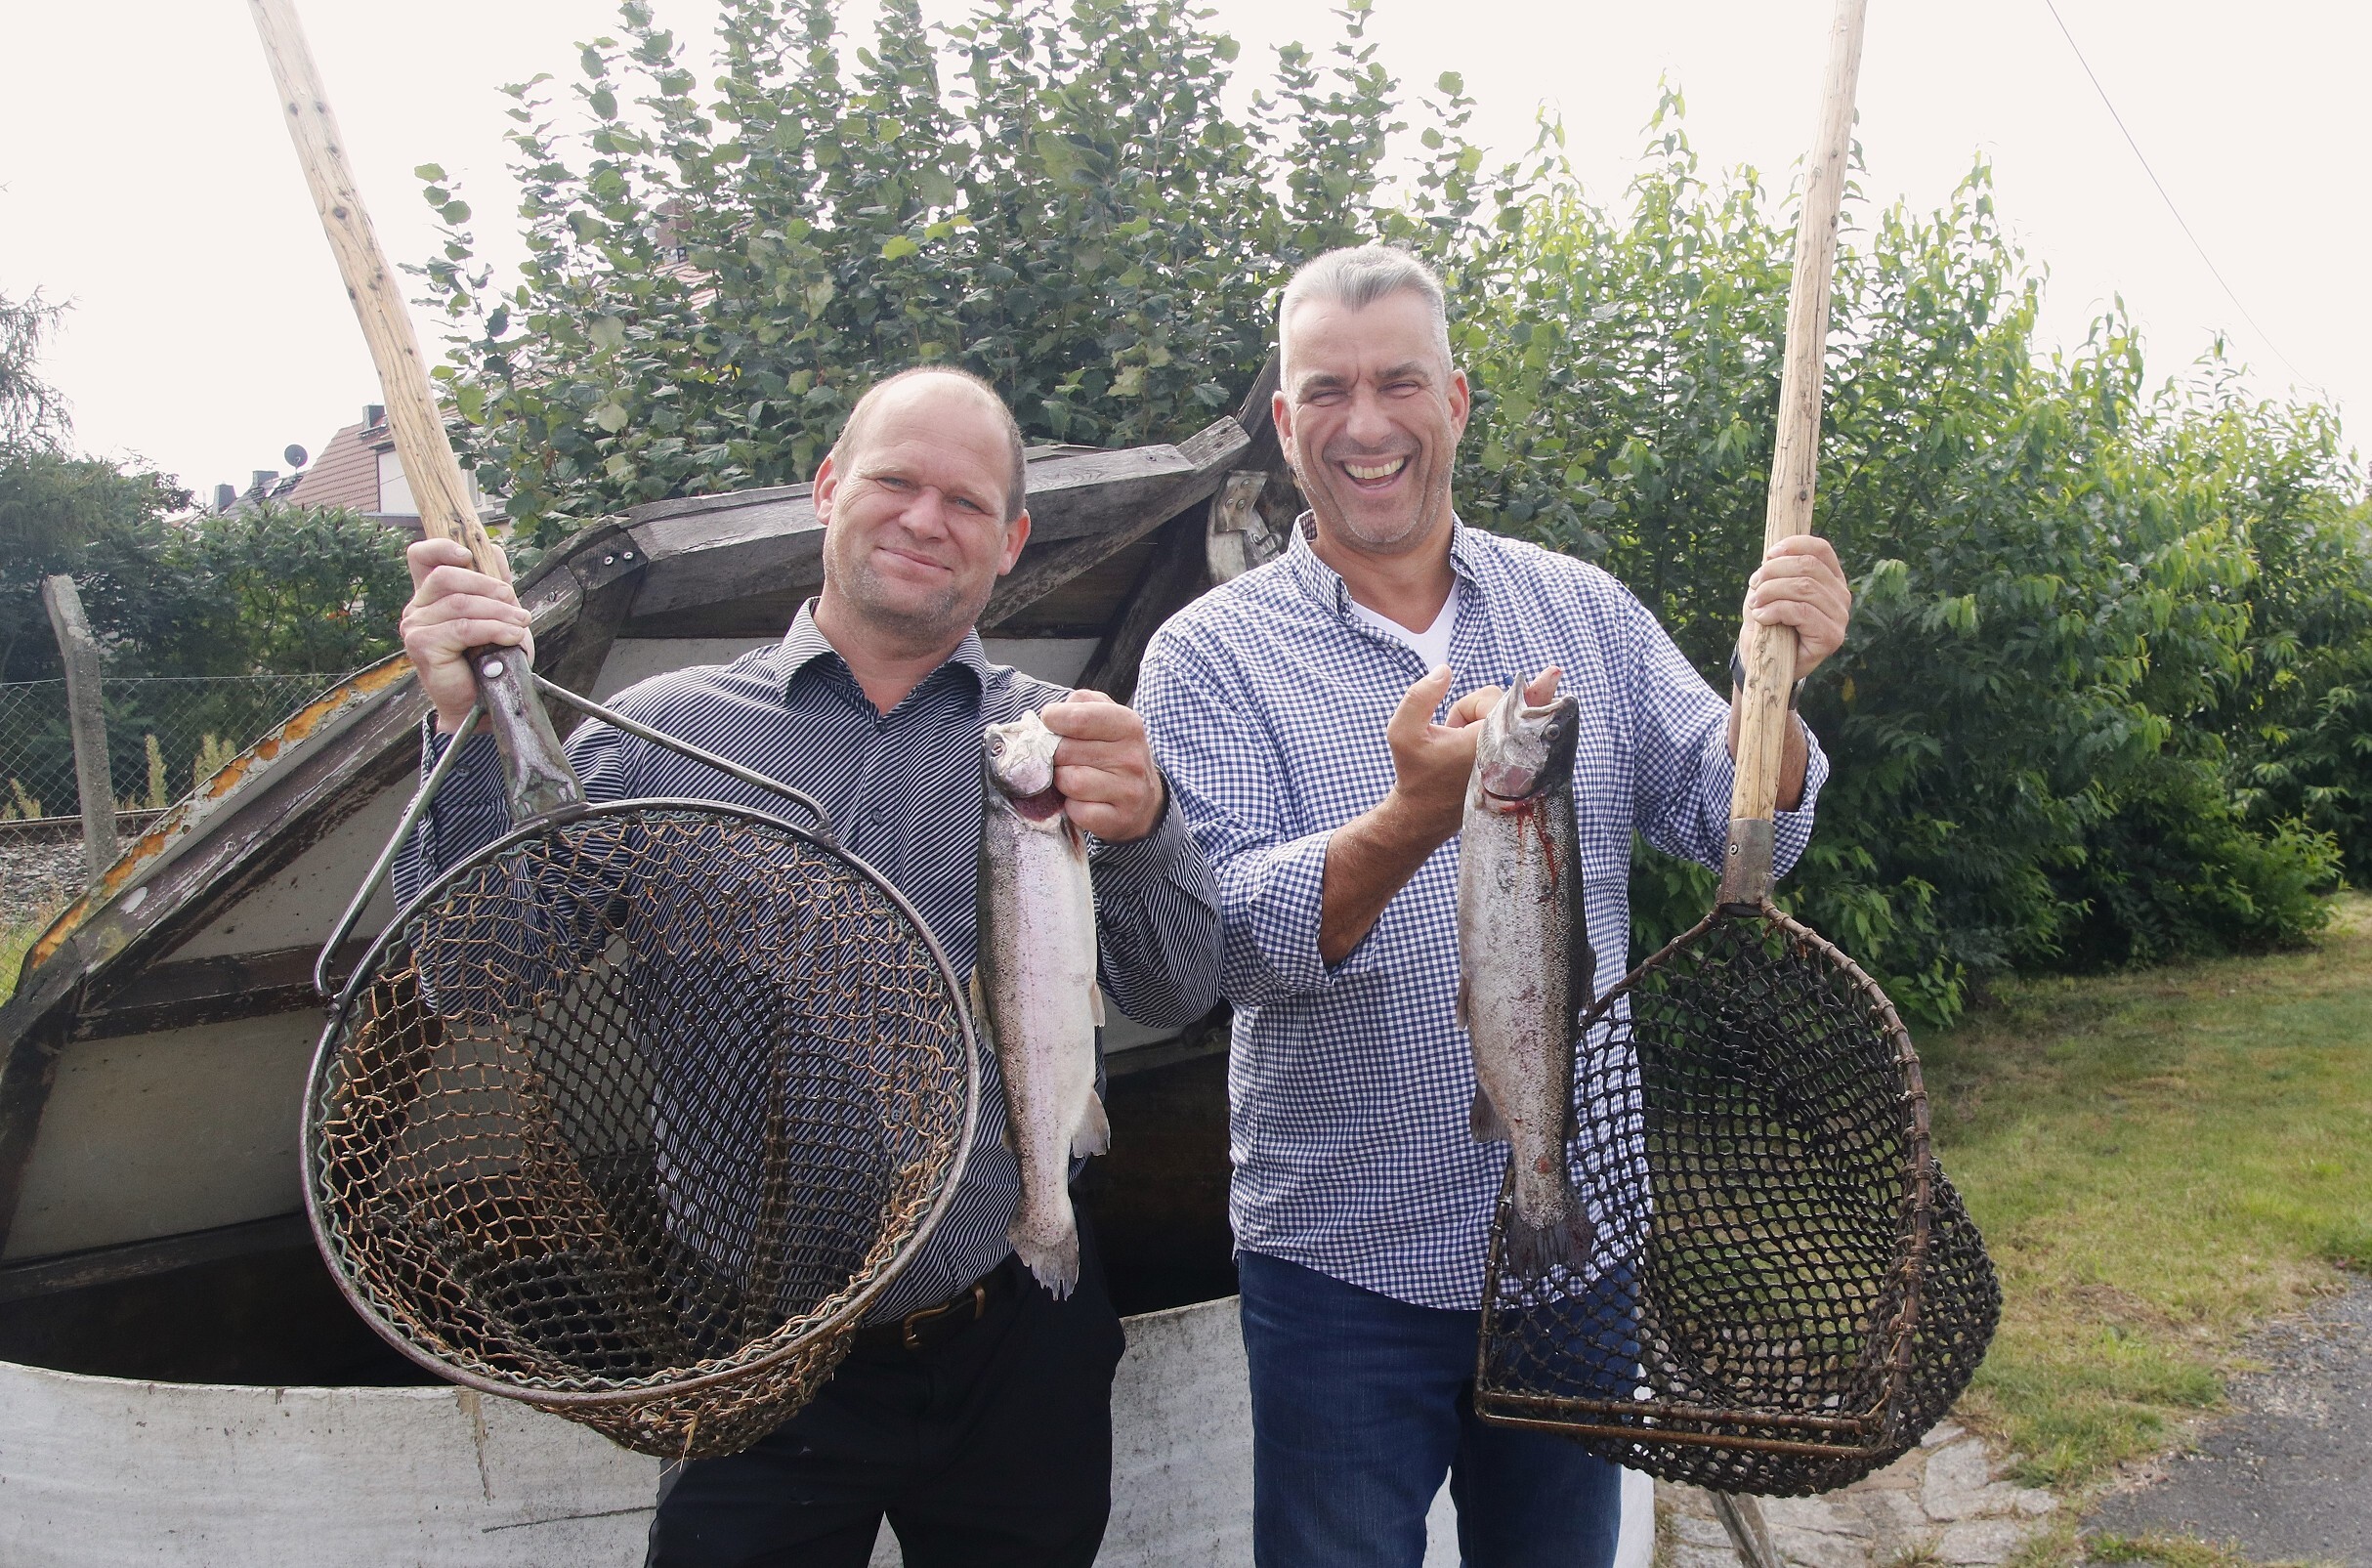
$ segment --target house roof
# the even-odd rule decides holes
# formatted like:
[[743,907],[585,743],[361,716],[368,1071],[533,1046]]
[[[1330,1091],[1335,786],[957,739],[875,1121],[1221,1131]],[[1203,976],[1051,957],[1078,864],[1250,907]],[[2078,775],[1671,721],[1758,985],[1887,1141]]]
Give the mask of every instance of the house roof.
[[379,511],[380,500],[378,452],[392,440],[383,417],[376,424],[359,423],[339,429],[287,495],[296,504],[312,506],[345,506],[365,514]]

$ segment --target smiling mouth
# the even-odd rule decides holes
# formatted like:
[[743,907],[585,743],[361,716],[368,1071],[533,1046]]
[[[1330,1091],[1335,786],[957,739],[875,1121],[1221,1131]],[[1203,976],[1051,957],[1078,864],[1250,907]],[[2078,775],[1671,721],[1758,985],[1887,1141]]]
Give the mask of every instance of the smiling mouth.
[[1407,454],[1367,462],[1342,461],[1338,464],[1352,480],[1365,484],[1374,484],[1390,480],[1398,476],[1410,460]]
[[952,569],[947,565],[918,554],[892,546],[879,546],[879,552],[894,557],[911,565],[924,568],[937,572],[949,572]]

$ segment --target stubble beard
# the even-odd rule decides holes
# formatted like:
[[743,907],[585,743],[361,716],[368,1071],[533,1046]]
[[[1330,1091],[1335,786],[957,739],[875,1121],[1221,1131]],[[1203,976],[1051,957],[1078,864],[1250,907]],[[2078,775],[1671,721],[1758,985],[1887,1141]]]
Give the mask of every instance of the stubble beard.
[[[1351,547],[1370,554],[1389,556],[1405,553],[1430,535],[1448,509],[1451,485],[1447,464],[1432,472],[1429,466],[1413,508],[1396,526],[1379,529],[1360,525],[1349,508],[1335,504],[1336,492],[1313,487],[1304,471],[1295,474],[1321,522]],[[1412,454],[1412,462],[1424,461],[1425,453]]]
[[945,589],[919,604],[890,590],[868,562],[836,563],[826,557],[826,585],[856,614],[875,628],[915,646],[933,646],[973,626],[987,607],[995,583],[968,595],[960,582],[952,579]]

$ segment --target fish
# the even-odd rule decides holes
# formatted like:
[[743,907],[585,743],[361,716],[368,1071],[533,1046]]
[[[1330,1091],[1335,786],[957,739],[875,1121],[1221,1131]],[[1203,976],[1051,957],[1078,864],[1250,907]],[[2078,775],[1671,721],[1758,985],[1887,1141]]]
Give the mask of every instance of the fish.
[[1104,1021],[1097,977],[1097,927],[1087,847],[1053,780],[1056,737],[1036,711],[1012,722],[986,726],[983,737],[983,822],[979,854],[973,1016],[987,1021],[1003,1085],[1010,1143],[1019,1164],[1021,1192],[1007,1237],[1020,1259],[1058,1300],[1076,1289],[1080,1274],[1079,1234],[1069,1189],[1072,1159],[1107,1152],[1110,1124],[1096,1089],[1097,1033]]
[[1506,1232],[1507,1259],[1534,1277],[1554,1264],[1578,1272],[1589,1254],[1595,1230],[1571,1181],[1566,1149],[1575,1131],[1573,1100],[1579,1017],[1591,998],[1594,964],[1585,918],[1573,783],[1580,706],[1571,695],[1529,705],[1519,678],[1484,719],[1461,821],[1457,916],[1460,947],[1459,1022],[1469,1034],[1477,1083],[1468,1128],[1476,1142],[1509,1142],[1514,1193]]

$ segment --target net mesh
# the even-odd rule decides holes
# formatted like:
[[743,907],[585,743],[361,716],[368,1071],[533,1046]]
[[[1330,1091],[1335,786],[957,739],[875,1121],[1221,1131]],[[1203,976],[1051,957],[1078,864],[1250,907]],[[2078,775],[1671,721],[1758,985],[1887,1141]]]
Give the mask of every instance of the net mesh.
[[862,1305],[921,1244],[958,1171],[977,1092],[977,1068],[953,979],[916,921],[867,871],[784,825],[715,809],[637,804],[540,826],[480,852],[400,915],[347,992],[324,1038],[308,1094],[307,1161],[317,1234],[352,1296],[398,1342],[449,1377],[553,1409],[637,1450],[674,1458],[734,1452],[773,1429],[818,1388],[843,1354]]
[[1570,1149],[1577,1190],[1590,1194],[1596,1240],[1579,1277],[1559,1266],[1522,1267],[1504,1245],[1512,1187],[1504,1189],[1492,1239],[1477,1379],[1477,1405],[1485,1417],[1556,1429],[1626,1466],[1722,1492],[1800,1496],[1846,1484],[1907,1451],[1968,1384],[1999,1318],[1999,1287],[1972,1223],[1929,1154],[1925,1093],[1909,1038],[1881,991],[1840,952],[1803,926],[1767,910],[1717,913],[1657,954],[1588,1014],[1577,1071],[1578,1133]]

